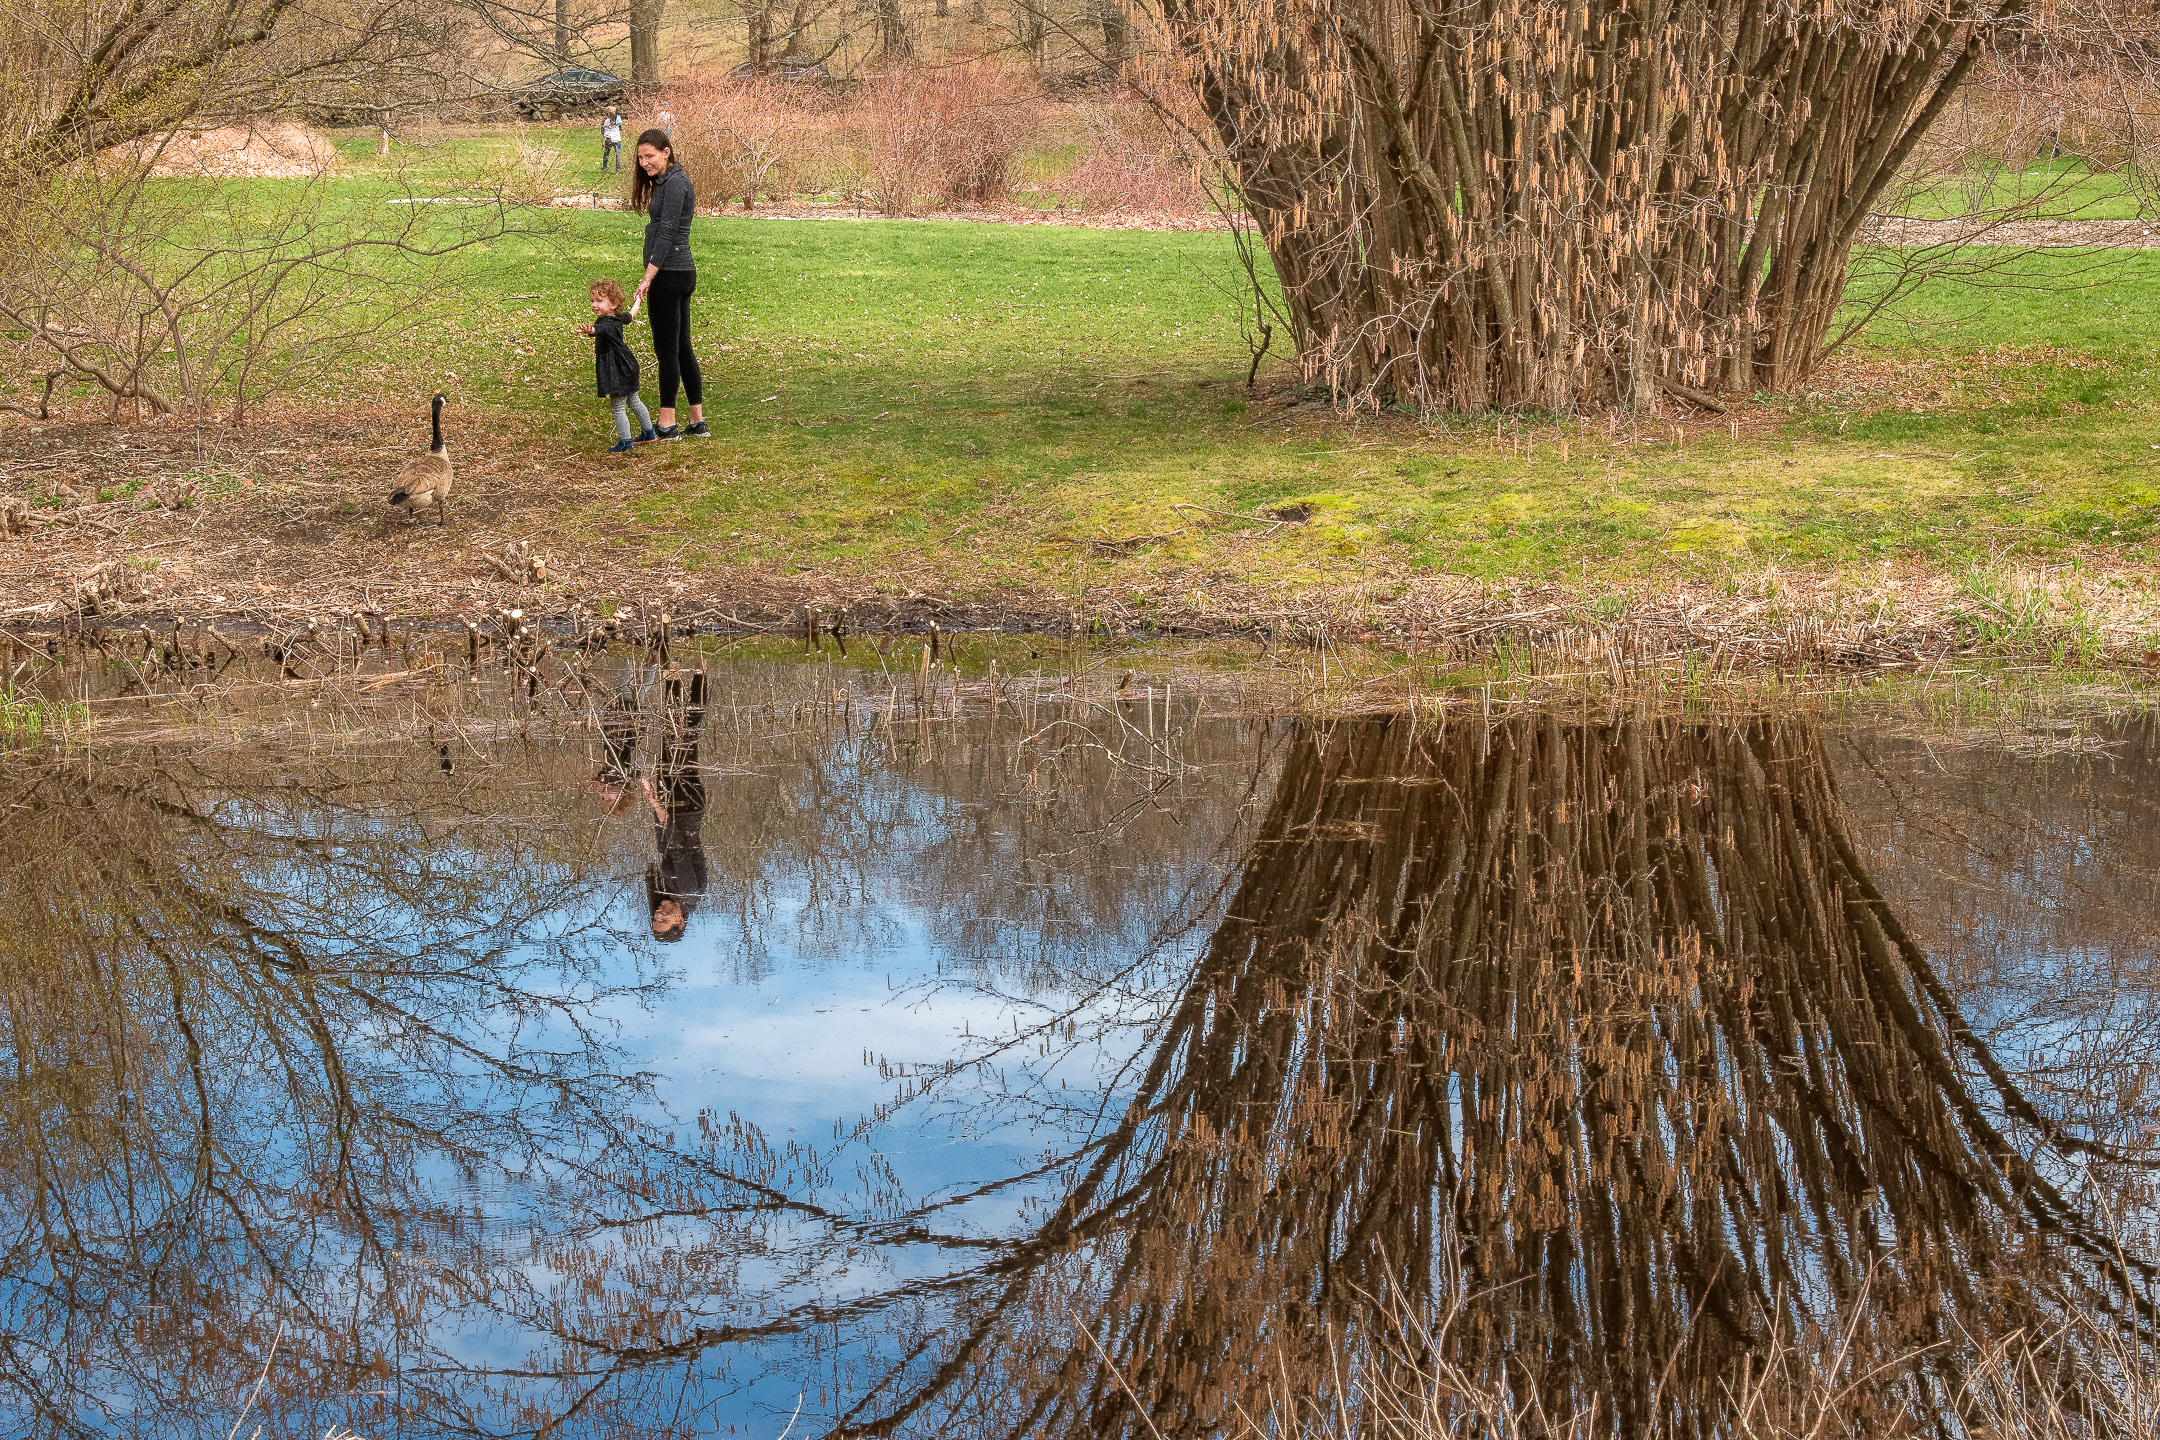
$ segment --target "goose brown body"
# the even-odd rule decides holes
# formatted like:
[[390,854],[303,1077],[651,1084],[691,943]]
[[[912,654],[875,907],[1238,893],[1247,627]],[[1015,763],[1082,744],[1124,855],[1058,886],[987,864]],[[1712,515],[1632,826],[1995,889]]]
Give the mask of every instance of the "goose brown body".
[[446,397],[438,393],[432,400],[432,443],[427,453],[409,458],[399,469],[395,487],[388,497],[388,504],[406,507],[409,522],[416,518],[419,507],[431,504],[437,508],[440,524],[447,524],[446,500],[454,479],[454,472],[442,434],[441,415]]

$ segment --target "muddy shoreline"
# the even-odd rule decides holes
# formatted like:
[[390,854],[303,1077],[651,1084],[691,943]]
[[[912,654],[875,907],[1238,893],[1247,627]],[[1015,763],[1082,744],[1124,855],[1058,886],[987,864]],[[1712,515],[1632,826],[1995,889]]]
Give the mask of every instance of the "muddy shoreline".
[[[2115,585],[2104,558],[2085,557],[2075,578],[2062,565],[2029,565],[2030,585],[2061,591],[2078,632],[2032,624],[2011,643],[1986,633],[1953,575],[1913,566],[1808,573],[1733,556],[1724,572],[1601,578],[1593,569],[1563,582],[1490,581],[1375,565],[1355,583],[1249,583],[1196,567],[1134,567],[1118,541],[1096,543],[1100,578],[1062,593],[971,576],[964,554],[929,556],[919,563],[813,568],[781,560],[685,565],[678,537],[662,526],[596,526],[588,517],[620,497],[625,471],[606,457],[534,447],[463,456],[446,526],[385,518],[373,480],[403,448],[385,442],[385,417],[351,412],[261,420],[242,433],[169,423],[15,429],[0,464],[0,630],[29,645],[65,633],[184,635],[212,627],[270,645],[306,630],[352,629],[357,616],[446,635],[514,608],[538,631],[563,636],[618,610],[715,635],[924,634],[938,630],[1096,638],[1237,641],[1311,647],[1361,643],[1471,661],[1527,650],[1549,665],[1611,670],[1681,659],[1712,673],[1909,667],[1972,654],[2049,658],[2071,645],[2080,661],[2152,668],[2160,605],[2144,583]],[[1072,553],[1065,536],[1040,541]]]
[[[806,651],[868,642],[882,654],[904,637],[932,646],[939,637],[1037,637],[1056,642],[1232,642],[1321,653],[1343,646],[1377,647],[1417,657],[1474,664],[1505,657],[1511,668],[1603,674],[1682,663],[1722,678],[1805,670],[1859,672],[1906,669],[1977,656],[2011,658],[2015,652],[1973,644],[1952,622],[1894,625],[1806,613],[1773,619],[1734,609],[1667,604],[1604,622],[1585,616],[1581,597],[1558,592],[1458,597],[1453,604],[1383,603],[1338,591],[1312,591],[1301,606],[1246,614],[1161,616],[1127,596],[969,598],[848,591],[805,577],[805,583],[669,591],[619,602],[508,586],[471,588],[450,608],[414,603],[379,583],[355,581],[342,603],[274,594],[240,606],[202,607],[126,601],[0,618],[0,637],[29,650],[68,643],[186,655],[237,644],[270,654],[303,642],[340,652],[375,643],[461,646],[470,629],[490,630],[509,616],[542,641],[576,644],[586,637],[664,630],[674,638],[762,636],[801,642]],[[2150,660],[2125,648],[2092,659],[2150,670]]]

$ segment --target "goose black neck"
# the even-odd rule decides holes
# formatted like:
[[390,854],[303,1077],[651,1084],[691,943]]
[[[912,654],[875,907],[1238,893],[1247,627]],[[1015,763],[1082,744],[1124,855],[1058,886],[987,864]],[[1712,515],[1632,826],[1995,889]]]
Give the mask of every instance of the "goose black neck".
[[439,395],[434,398],[431,406],[432,428],[431,452],[442,453],[445,449],[440,417],[444,402],[443,397]]

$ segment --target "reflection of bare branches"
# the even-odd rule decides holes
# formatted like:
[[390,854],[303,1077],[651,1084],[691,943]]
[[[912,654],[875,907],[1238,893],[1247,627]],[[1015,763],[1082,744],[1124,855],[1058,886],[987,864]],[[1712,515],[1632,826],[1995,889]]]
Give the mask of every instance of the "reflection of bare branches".
[[[2148,902],[2160,864],[2149,774],[2159,737],[2149,716],[2095,719],[2072,735],[2029,717],[1963,733],[1901,733],[1890,725],[1872,725],[1850,737],[1848,752],[1860,763],[1849,790],[1862,840],[1894,848],[1903,862],[1881,878],[1890,904],[1911,917],[1915,940],[1935,953],[1944,985],[1961,997],[1971,1029],[2022,1081],[2045,1123],[2098,1143],[2104,1185],[2128,1184],[2120,1158],[2148,1170],[2157,1144],[2151,1057],[2160,1022],[2154,979],[2160,948]],[[1998,757],[2004,747],[2029,753],[2029,762],[2007,771]]]
[[[1960,1019],[1859,862],[1813,731],[1792,722],[1564,724],[1551,715],[1435,736],[1394,718],[1309,733],[1289,762],[1245,878],[1118,1129],[1037,1240],[1036,1270],[985,1296],[932,1370],[892,1374],[835,1434],[882,1435],[919,1418],[1017,1434],[1205,1434],[1266,1408],[1267,1374],[1280,1366],[1326,1389],[1331,1365],[1385,1391],[1389,1374],[1437,1361],[1548,1417],[1597,1412],[1621,1433],[1714,1431],[1730,1397],[1716,1382],[1774,1357],[1794,1384],[1841,1343],[1863,1385],[1852,1405],[1955,1406],[1967,1340],[2046,1322],[2054,1286],[2143,1330],[2142,1263],[2107,1247],[2090,1217],[2002,1134],[2001,1115],[2035,1116]],[[1391,1354],[1366,1321],[1374,1295],[1464,1306],[1421,1355]],[[1076,1295],[1108,1365],[1053,1319]],[[986,1370],[1031,1378],[1018,1395],[959,1383]],[[1052,1257],[1089,1237],[1099,1246],[1069,1265]],[[2047,1130],[2057,1157],[2082,1142]]]
[[[1974,980],[1904,935],[1908,891],[1878,892],[1807,722],[1518,717],[1488,728],[1421,729],[1404,718],[1251,724],[1156,712],[1144,684],[1103,706],[1013,690],[974,711],[933,696],[910,712],[830,666],[715,671],[696,757],[713,853],[708,909],[737,917],[748,972],[778,956],[811,967],[903,942],[934,981],[893,997],[998,1019],[926,1054],[863,1054],[872,1096],[796,1133],[723,1091],[646,1094],[603,1023],[659,989],[635,901],[654,832],[614,794],[641,763],[686,770],[690,685],[671,708],[665,664],[558,651],[574,741],[550,748],[512,645],[470,683],[518,721],[448,773],[403,737],[394,763],[217,748],[123,767],[101,748],[0,770],[0,949],[25,958],[0,975],[0,1208],[27,1219],[0,1233],[0,1391],[10,1414],[75,1414],[96,1391],[191,1415],[189,1395],[243,1389],[281,1318],[307,1371],[291,1413],[373,1432],[346,1392],[380,1389],[437,1433],[707,1429],[746,1377],[833,1360],[834,1387],[805,1403],[834,1433],[1197,1434],[1267,1410],[1285,1369],[1355,1419],[1364,1385],[1456,1374],[1469,1394],[1631,1431],[1719,1429],[1734,1374],[1769,1394],[1837,1354],[1862,1406],[1953,1404],[1976,1352],[2023,1325],[2061,1377],[2088,1375],[2094,1325],[2143,1343],[2142,1266],[2104,1247],[2084,1183],[2118,1177],[2122,1136],[2026,1083],[1952,1001]],[[283,661],[323,672],[304,692],[334,701],[343,648],[295,633]],[[981,1139],[963,1166],[912,1168],[906,1150]],[[514,1335],[508,1363],[477,1362],[444,1336]],[[460,725],[449,680],[427,690],[428,725]]]
[[[1015,1239],[979,1229],[967,1207],[1025,1198],[1097,1152],[1054,1153],[914,1197],[872,1142],[884,1132],[871,1117],[824,1148],[709,1111],[660,1127],[642,1075],[624,1073],[602,1018],[660,990],[610,916],[652,849],[645,823],[591,815],[593,778],[620,791],[653,728],[658,776],[701,777],[717,822],[713,896],[812,890],[802,948],[813,961],[888,895],[980,961],[979,980],[1106,987],[1127,932],[1157,934],[1183,880],[1213,870],[1220,812],[1245,803],[1202,787],[1195,757],[1247,766],[1247,732],[1232,726],[1183,746],[1169,793],[1115,763],[1116,727],[1063,747],[1030,747],[1052,706],[860,723],[825,670],[735,674],[709,697],[698,757],[685,748],[695,691],[671,706],[664,668],[556,655],[595,741],[545,747],[507,615],[501,666],[475,664],[468,691],[442,675],[429,685],[427,746],[376,728],[385,697],[341,690],[354,656],[314,627],[265,640],[274,666],[365,730],[361,750],[319,756],[211,739],[184,761],[100,744],[84,769],[0,769],[0,947],[25,960],[0,981],[10,1078],[0,1082],[0,1186],[32,1221],[0,1244],[6,1327],[41,1362],[0,1382],[9,1413],[68,1412],[99,1387],[177,1424],[199,1397],[244,1389],[278,1319],[292,1327],[289,1414],[372,1432],[365,1404],[391,1400],[448,1434],[512,1424],[519,1405],[594,1429],[634,1414],[687,1359],[961,1306],[979,1285],[1032,1268]],[[936,1258],[918,1275],[835,1304],[814,1295],[832,1270],[887,1251]],[[474,701],[519,723],[493,731],[511,766],[468,744],[454,771],[437,768],[435,735]],[[447,1339],[475,1323],[548,1338],[523,1364],[476,1366]],[[1036,936],[1024,954],[989,954],[984,899]],[[58,694],[119,689],[105,673],[52,681]],[[1054,881],[1057,914],[1036,916],[1015,903]]]
[[[647,983],[596,967],[619,943],[598,917],[607,891],[541,844],[486,871],[432,862],[381,787],[253,778],[175,764],[154,770],[14,773],[0,853],[0,947],[11,957],[4,990],[7,1134],[0,1183],[24,1221],[4,1256],[11,1332],[49,1357],[34,1376],[18,1374],[9,1405],[94,1414],[103,1397],[130,1391],[154,1413],[185,1414],[244,1389],[250,1336],[282,1319],[309,1366],[356,1387],[380,1354],[421,1342],[444,1275],[416,1257],[465,1249],[458,1213],[425,1196],[426,1165],[535,1174],[624,1140],[606,1097],[636,1091],[639,1078],[616,1073],[585,1012]],[[119,1342],[129,1324],[165,1332],[178,1316],[198,1335],[193,1373],[165,1371],[157,1348]],[[462,1017],[490,1009],[518,1020],[484,1043]]]

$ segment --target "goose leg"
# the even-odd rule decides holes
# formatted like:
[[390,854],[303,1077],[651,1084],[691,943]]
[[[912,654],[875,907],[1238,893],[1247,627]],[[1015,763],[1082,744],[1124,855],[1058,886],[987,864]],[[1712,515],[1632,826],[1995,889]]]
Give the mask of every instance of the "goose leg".
[[447,526],[447,510],[446,495],[437,495],[436,502],[439,514],[439,526]]

